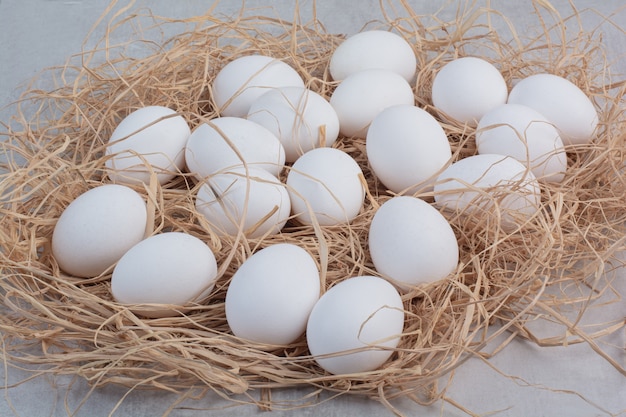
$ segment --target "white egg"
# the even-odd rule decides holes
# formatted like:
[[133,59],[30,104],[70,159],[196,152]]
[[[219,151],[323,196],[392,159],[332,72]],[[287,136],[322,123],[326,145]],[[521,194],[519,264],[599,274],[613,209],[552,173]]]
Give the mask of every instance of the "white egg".
[[475,57],[462,57],[449,62],[440,69],[435,76],[432,87],[432,100],[435,107],[446,116],[458,122],[475,126],[482,116],[496,106],[506,103],[508,92],[507,84],[500,72],[494,65],[483,59]]
[[533,173],[538,179],[550,182],[562,182],[567,166],[567,155],[562,141],[556,128],[541,114],[529,107],[518,104],[503,104],[491,110],[482,117],[477,127],[475,139],[478,152],[482,154],[498,154],[511,156],[531,168]]
[[483,216],[490,221],[498,221],[505,231],[511,231],[532,216],[539,210],[541,197],[538,181],[529,169],[520,162],[509,156],[494,154],[481,154],[467,157],[454,163],[444,170],[438,177],[434,189],[436,203],[441,207],[455,211],[462,211],[469,215],[478,216]]
[[400,340],[404,325],[404,311],[401,298],[394,286],[384,279],[372,276],[360,276],[347,279],[335,285],[322,295],[311,312],[306,328],[307,342],[310,352],[321,367],[332,374],[346,374],[366,372],[378,369],[391,357]]
[[340,81],[352,74],[367,69],[386,69],[397,73],[410,82],[415,76],[417,65],[417,60],[411,45],[401,36],[392,32],[380,30],[371,30],[358,33],[349,37],[336,48],[331,57],[329,67],[331,77],[335,80]]
[[332,94],[330,101],[338,116],[340,125],[340,132],[343,136],[365,138],[369,126],[373,119],[383,110],[388,107],[401,104],[414,105],[415,101],[413,90],[407,81],[400,75],[392,71],[380,69],[369,69],[354,73],[341,81]]
[[459,258],[459,247],[455,234],[447,220],[437,209],[421,199],[409,196],[398,196],[386,201],[376,212],[371,222],[369,232],[369,250],[376,270],[401,288],[406,289],[424,283],[439,281],[447,277],[457,266]]
[[198,126],[191,134],[186,144],[185,153],[188,170],[201,180],[214,174],[246,163],[249,167],[258,167],[266,170],[277,177],[285,164],[285,151],[279,139],[270,131],[261,125],[245,119],[236,117],[219,117],[211,120]]
[[[449,162],[452,155],[451,148],[446,135],[442,127],[434,117],[423,109],[410,105],[398,105],[387,108],[374,118],[368,130],[366,138],[366,150],[369,163],[374,173],[388,189],[396,193],[404,191],[411,193],[426,185],[427,180],[432,184],[435,175]],[[425,190],[432,189],[432,185],[428,185]]]
[[180,232],[168,232],[151,236],[140,242],[127,251],[115,267],[111,280],[112,295],[117,302],[126,305],[139,314],[149,317],[164,317],[176,315],[190,307],[190,303],[196,303],[209,295],[214,286],[217,275],[217,264],[213,252],[203,241],[191,235]]
[[286,162],[293,162],[300,156],[309,150],[319,147],[331,147],[337,139],[339,132],[339,122],[338,117],[334,109],[326,99],[314,91],[301,87],[283,87],[270,90],[253,102],[247,115],[247,119],[262,125],[273,133],[281,142],[285,150]]
[[280,232],[290,215],[291,205],[290,198],[286,188],[278,179],[266,171],[258,168],[249,168],[247,172],[243,166],[209,177],[198,191],[195,204],[198,211],[207,220],[212,230],[220,236],[235,236],[241,227],[245,235],[250,238],[255,238]]
[[561,138],[565,145],[575,145],[589,143],[595,136],[598,123],[598,113],[590,98],[577,86],[565,78],[552,74],[543,73],[532,75],[519,81],[512,89],[508,99],[509,103],[525,105],[534,109],[547,118],[559,131]]
[[257,252],[247,259],[237,270],[233,276],[228,288],[225,301],[226,318],[230,328],[236,336],[255,342],[273,345],[286,345],[292,343],[304,333],[309,315],[320,295],[320,280],[317,265],[309,253],[297,245],[285,243],[270,246]]
[[296,70],[281,60],[261,55],[250,55],[240,57],[228,63],[219,71],[214,80],[212,86],[213,97],[221,116],[245,117],[252,102],[270,89],[280,87],[291,86],[304,87],[304,82]]
[[162,186],[183,170],[185,165],[184,152],[185,145],[190,134],[190,129],[185,119],[173,110],[163,106],[147,106],[134,111],[124,118],[115,129],[110,137],[106,152],[107,158],[105,163],[109,177],[113,182],[123,184],[149,183],[152,171],[156,173],[159,182]]
[[132,189],[122,185],[109,184],[96,187],[80,195],[65,208],[55,225],[52,238],[52,253],[61,269],[67,273],[81,277],[92,277],[100,275],[115,264],[127,250],[143,239],[146,228],[147,218],[146,204],[141,196]]
[[306,153],[295,162],[288,174],[286,183],[291,200],[292,212],[302,224],[313,224],[314,217],[320,225],[333,225],[351,222],[358,215],[364,203],[365,189],[361,179],[363,174],[357,162],[348,154],[335,148],[317,148]]

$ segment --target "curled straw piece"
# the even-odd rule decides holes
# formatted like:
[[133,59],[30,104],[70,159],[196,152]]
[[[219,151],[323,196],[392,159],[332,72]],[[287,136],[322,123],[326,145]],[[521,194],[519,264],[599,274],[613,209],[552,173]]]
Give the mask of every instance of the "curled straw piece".
[[[135,188],[148,199],[155,224],[147,231],[178,230],[200,237],[213,248],[220,267],[220,277],[211,296],[184,315],[145,320],[111,300],[108,274],[86,280],[63,275],[51,255],[50,238],[57,218],[74,197],[106,181],[103,157],[107,139],[120,120],[132,110],[149,104],[172,107],[193,126],[218,114],[211,97],[211,82],[221,67],[238,56],[259,53],[280,58],[298,70],[309,87],[328,99],[336,84],[329,79],[327,69],[330,56],[343,37],[326,33],[318,22],[295,23],[259,16],[221,20],[209,14],[181,22],[152,16],[155,28],[184,23],[195,27],[161,43],[138,40],[117,46],[110,43],[112,33],[130,26],[147,17],[127,7],[110,17],[107,35],[94,50],[81,53],[79,66],[70,64],[49,73],[58,76],[59,86],[51,91],[29,90],[15,106],[16,122],[4,129],[2,147],[6,154],[26,160],[22,166],[11,161],[2,163],[0,221],[0,284],[4,311],[0,318],[3,357],[9,364],[45,365],[45,372],[79,375],[97,387],[109,383],[190,393],[200,387],[217,392],[246,393],[251,390],[304,385],[331,392],[365,394],[393,408],[392,399],[403,395],[425,404],[445,397],[445,390],[437,390],[437,380],[473,356],[486,356],[482,349],[503,332],[528,339],[542,346],[585,342],[626,376],[623,365],[603,351],[593,339],[625,328],[622,319],[588,333],[578,318],[599,299],[621,300],[604,268],[624,246],[626,191],[623,169],[626,143],[625,114],[618,101],[626,91],[626,82],[606,81],[607,65],[596,37],[582,31],[568,42],[563,27],[578,18],[562,19],[543,1],[534,3],[545,33],[528,40],[521,39],[511,26],[513,43],[491,29],[491,20],[504,17],[487,8],[461,7],[455,20],[428,25],[426,16],[419,16],[403,1],[400,19],[392,19],[381,2],[384,19],[377,27],[393,28],[414,46],[420,64],[414,88],[418,105],[434,112],[429,97],[434,71],[450,60],[489,45],[491,58],[509,83],[535,72],[550,72],[567,77],[581,87],[600,108],[601,121],[597,139],[589,145],[568,148],[569,168],[562,184],[542,183],[542,208],[520,231],[506,233],[488,217],[443,212],[454,227],[461,249],[459,268],[446,280],[417,288],[403,295],[406,312],[404,335],[393,357],[379,370],[348,377],[326,374],[309,356],[304,337],[289,346],[259,346],[236,338],[229,332],[224,313],[225,292],[233,272],[254,251],[277,242],[295,242],[321,261],[324,289],[350,276],[376,274],[366,248],[368,226],[376,209],[391,196],[368,169],[364,140],[341,138],[333,145],[353,156],[361,164],[368,191],[364,210],[349,226],[307,227],[289,221],[282,233],[253,241],[240,234],[232,240],[218,238],[203,227],[193,206],[193,179],[185,173],[163,187],[153,184]],[[455,160],[476,153],[471,127],[444,122]],[[566,331],[541,340],[527,324],[542,316],[561,325]],[[144,48],[145,54],[138,58],[122,53],[129,46]],[[273,404],[265,390],[262,400],[249,399],[266,408]],[[418,196],[432,202],[432,191]],[[488,331],[498,324],[495,334]]]

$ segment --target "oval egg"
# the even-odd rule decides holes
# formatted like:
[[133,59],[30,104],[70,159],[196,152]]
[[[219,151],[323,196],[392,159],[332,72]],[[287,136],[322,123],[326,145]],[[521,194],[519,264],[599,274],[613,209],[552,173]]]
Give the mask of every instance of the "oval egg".
[[360,276],[347,279],[335,285],[322,295],[312,310],[307,323],[306,334],[309,350],[319,365],[328,372],[336,375],[358,373],[375,370],[382,366],[393,354],[393,348],[397,347],[404,327],[404,311],[401,297],[393,285],[384,279],[372,276]]
[[149,237],[129,249],[118,262],[113,272],[111,280],[111,289],[114,299],[121,304],[129,305],[132,311],[148,317],[165,317],[177,315],[188,308],[190,303],[197,302],[209,295],[214,286],[217,275],[217,265],[213,252],[203,241],[191,235],[180,232],[166,232]]
[[304,87],[304,82],[296,70],[281,60],[267,56],[259,55],[249,55],[237,58],[224,66],[217,74],[212,84],[213,97],[218,108],[221,116],[245,117],[253,101],[272,88],[291,86]]
[[115,184],[107,184],[93,188],[74,199],[64,210],[55,225],[52,237],[52,253],[61,269],[67,273],[80,277],[94,277],[103,273],[117,262],[127,250],[142,240],[146,229],[147,217],[146,204],[141,196],[131,188]]
[[196,198],[196,209],[208,221],[210,229],[221,236],[236,236],[241,226],[245,236],[255,238],[278,233],[282,229],[289,217],[291,209],[290,197],[284,184],[266,171],[258,168],[249,168],[247,172],[243,166],[209,177],[199,189]]
[[493,64],[481,58],[475,57],[462,57],[451,61],[444,65],[435,75],[432,87],[432,101],[437,110],[460,123],[475,126],[483,115],[496,106],[506,103],[508,94],[507,84],[500,72]]
[[439,175],[434,186],[435,201],[438,206],[454,211],[460,211],[473,216],[479,216],[488,219],[493,216],[500,224],[505,231],[510,231],[519,226],[539,210],[541,198],[541,191],[537,180],[530,170],[520,162],[509,156],[494,154],[480,154],[464,158],[452,164]]
[[447,277],[457,266],[459,258],[459,247],[455,234],[445,217],[436,209],[426,202],[418,198],[407,196],[398,196],[385,201],[376,212],[370,224],[368,241],[369,249],[375,269],[402,289],[408,289],[419,284],[439,281]]
[[328,101],[314,91],[305,88],[295,87],[284,87],[270,90],[253,102],[247,115],[247,119],[262,125],[273,133],[281,142],[285,150],[285,160],[292,163],[305,152],[318,147],[331,147],[337,139],[339,132],[339,121],[335,111]]
[[187,142],[185,152],[188,170],[200,180],[204,179],[221,171],[245,164],[251,167],[262,168],[277,177],[285,165],[285,151],[279,139],[270,131],[257,123],[238,117],[219,117],[211,120],[198,126],[192,133]]
[[338,115],[340,126],[340,132],[343,136],[365,138],[370,124],[375,117],[383,110],[388,107],[401,104],[414,105],[415,100],[412,88],[402,76],[392,71],[380,69],[367,69],[355,73],[342,80],[331,95],[330,102]]
[[124,184],[149,183],[152,171],[156,173],[158,181],[162,185],[169,181],[185,168],[185,145],[190,134],[190,129],[185,119],[173,110],[162,106],[147,106],[134,111],[124,118],[115,129],[110,137],[106,150],[107,158],[105,162],[109,178],[115,183]]
[[230,328],[236,336],[259,343],[274,345],[286,345],[292,343],[304,333],[310,312],[319,298],[320,292],[320,281],[318,268],[312,256],[299,246],[289,243],[273,244],[257,252],[243,262],[233,276],[228,288],[225,301],[226,317]]
[[340,81],[352,74],[367,69],[384,69],[392,71],[400,75],[409,82],[414,78],[417,66],[417,60],[411,45],[401,36],[392,32],[381,30],[368,30],[350,36],[337,47],[330,58],[329,69],[331,77],[336,81]]
[[[387,108],[374,118],[368,130],[366,138],[366,150],[369,163],[374,173],[382,182],[385,186],[395,193],[411,193],[426,185],[427,190],[432,189],[432,183],[436,174],[449,162],[452,155],[448,139],[442,127],[434,117],[424,110],[415,106],[407,105],[400,105]],[[430,184],[425,183],[430,179]]]
[[598,113],[590,98],[577,86],[565,78],[552,74],[535,74],[521,80],[513,87],[509,95],[508,102],[514,104],[521,104],[534,109],[550,121],[558,130],[565,145],[573,145],[589,143],[594,138],[598,124]]
[[482,117],[477,127],[475,138],[477,149],[480,154],[498,154],[511,156],[530,168],[535,176],[540,180],[551,182],[562,182],[567,166],[567,157],[564,145],[556,128],[541,114],[529,107],[518,104],[503,104],[491,110]]
[[310,225],[315,221],[321,225],[335,225],[350,222],[358,215],[364,203],[365,191],[362,181],[362,171],[356,161],[346,153],[334,148],[317,148],[306,153],[296,160],[288,174],[286,183],[291,201],[292,212],[301,223]]

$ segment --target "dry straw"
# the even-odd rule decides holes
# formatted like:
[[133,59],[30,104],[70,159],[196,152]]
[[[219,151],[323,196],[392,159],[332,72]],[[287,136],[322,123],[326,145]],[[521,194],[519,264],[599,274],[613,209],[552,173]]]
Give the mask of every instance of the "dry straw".
[[[280,58],[298,70],[310,88],[328,98],[336,85],[328,76],[329,56],[344,37],[328,33],[313,17],[307,24],[259,16],[221,19],[211,14],[181,21],[162,18],[127,7],[116,13],[114,3],[101,20],[109,19],[105,38],[92,50],[85,52],[62,68],[49,71],[59,85],[43,92],[32,87],[14,107],[16,118],[3,132],[3,151],[20,164],[6,161],[0,183],[1,298],[5,308],[0,318],[3,357],[10,366],[36,367],[40,372],[79,375],[98,387],[109,383],[171,391],[213,390],[222,395],[249,393],[249,399],[265,407],[272,405],[268,390],[278,387],[306,386],[335,393],[365,394],[392,407],[392,399],[402,395],[424,404],[446,397],[435,382],[472,356],[487,357],[485,347],[504,334],[510,334],[496,352],[514,337],[525,338],[541,346],[585,342],[626,376],[624,366],[601,349],[595,339],[624,329],[624,318],[588,329],[579,320],[596,301],[623,302],[604,269],[624,247],[626,186],[622,173],[625,160],[626,120],[622,101],[626,88],[624,81],[611,81],[609,66],[596,33],[582,31],[579,11],[564,19],[544,0],[533,2],[540,31],[522,38],[510,24],[510,33],[495,33],[491,21],[507,18],[490,9],[466,3],[451,21],[416,14],[405,1],[394,7],[381,2],[381,20],[368,26],[392,29],[406,38],[415,49],[419,67],[414,87],[417,103],[435,114],[429,92],[435,70],[455,57],[479,53],[490,58],[509,83],[536,72],[551,72],[568,78],[589,95],[599,109],[600,123],[597,139],[592,144],[568,148],[569,169],[562,184],[542,184],[542,209],[519,230],[507,233],[486,218],[447,214],[461,245],[459,268],[446,280],[418,288],[403,296],[407,317],[401,345],[382,369],[358,375],[335,376],[324,373],[308,355],[304,337],[286,347],[257,346],[232,336],[226,323],[223,300],[231,275],[254,250],[279,242],[293,242],[307,249],[319,262],[325,288],[350,276],[375,273],[366,246],[368,225],[377,207],[391,196],[368,170],[363,141],[342,137],[335,146],[351,154],[363,167],[369,191],[364,210],[351,225],[320,228],[302,227],[290,221],[282,234],[255,240],[221,239],[207,231],[194,209],[193,194],[197,186],[185,172],[163,187],[153,184],[135,188],[147,198],[154,222],[151,234],[167,230],[185,231],[206,240],[218,257],[220,277],[212,296],[183,316],[145,320],[111,300],[109,273],[89,279],[77,279],[60,272],[50,250],[51,233],[61,212],[80,193],[105,182],[103,150],[110,134],[123,117],[138,107],[157,104],[171,107],[184,116],[192,126],[217,115],[211,94],[211,82],[220,68],[236,57],[257,52]],[[456,159],[476,153],[471,128],[443,121]],[[142,33],[181,24],[187,28],[171,39],[148,43]],[[545,337],[535,335],[529,323],[540,318],[557,323],[555,334]],[[110,43],[113,33],[134,29],[133,39],[117,46]],[[432,202],[432,195],[425,191],[418,196]],[[142,28],[147,17],[154,25]]]

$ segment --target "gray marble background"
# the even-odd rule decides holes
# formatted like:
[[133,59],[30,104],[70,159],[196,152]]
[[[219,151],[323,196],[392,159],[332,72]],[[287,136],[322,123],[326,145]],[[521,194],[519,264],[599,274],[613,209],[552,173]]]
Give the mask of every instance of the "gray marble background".
[[[459,368],[448,389],[448,396],[474,413],[498,416],[586,416],[626,415],[626,378],[584,344],[560,348],[540,348],[523,341],[515,341],[486,363],[474,358]],[[104,29],[100,24],[85,42],[87,34],[108,6],[107,1],[19,0],[0,0],[0,121],[7,123],[12,113],[9,103],[17,99],[32,78],[48,67],[61,65],[83,49],[88,50],[102,37]],[[0,396],[0,416],[159,416],[167,412],[178,397],[173,394],[137,390],[129,393],[126,389],[110,386],[90,392],[90,387],[82,380],[69,377],[41,377],[17,384],[31,375],[23,371],[0,366],[0,375],[6,388]],[[324,395],[319,399],[329,400],[315,407],[292,410],[276,410],[268,413],[248,405],[237,406],[231,401],[210,394],[200,399],[186,401],[174,407],[169,416],[338,416],[393,415],[380,404],[361,397],[346,395],[331,399]],[[621,28],[626,28],[626,7],[622,0],[552,0],[551,4],[565,17],[572,15],[572,3],[581,13],[581,22],[587,30],[600,29],[613,74],[626,74],[626,36]],[[317,16],[328,32],[350,34],[359,31],[370,21],[383,18],[379,1],[318,0],[315,6]],[[209,0],[137,0],[133,9],[149,7],[155,15],[181,18],[204,14],[213,2]],[[479,6],[489,6],[502,12],[516,28],[537,29],[538,21],[533,14],[530,1],[485,0],[474,2]],[[450,404],[440,402],[428,407],[419,406],[407,399],[393,403],[402,413],[413,416],[460,416],[467,415]],[[293,19],[295,1],[250,0],[245,3],[251,13]],[[437,14],[443,20],[450,20],[463,2],[406,0],[419,15]],[[623,330],[598,342],[622,365],[626,364],[626,336]],[[626,305],[622,303],[594,309],[584,318],[590,324],[626,316]],[[297,399],[308,393],[307,389],[287,389],[274,392],[273,399],[287,401]],[[230,15],[241,7],[242,2],[222,0],[214,12]],[[312,18],[313,1],[301,0],[299,7],[303,22]],[[626,272],[619,271],[615,289],[626,295]],[[390,15],[402,9],[397,1],[382,1]],[[44,75],[37,83],[44,88],[51,85]],[[120,1],[113,9],[120,10],[128,2]],[[494,21],[496,27],[504,28],[504,20]],[[259,393],[251,392],[251,396],[258,398]]]

